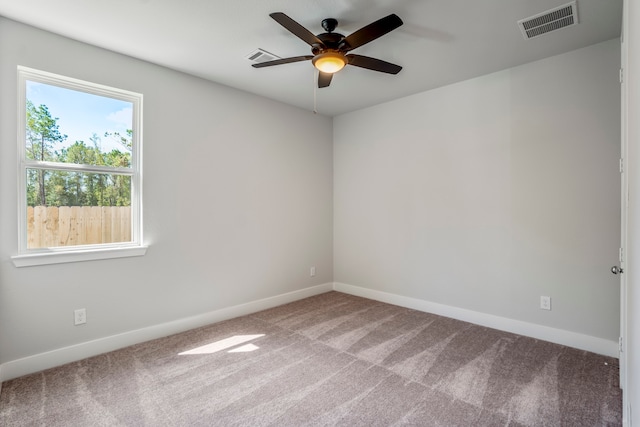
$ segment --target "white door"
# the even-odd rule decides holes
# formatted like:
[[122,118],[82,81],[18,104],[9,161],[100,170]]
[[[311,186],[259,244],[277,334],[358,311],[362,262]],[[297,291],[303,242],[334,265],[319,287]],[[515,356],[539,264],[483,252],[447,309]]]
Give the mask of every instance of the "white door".
[[[627,310],[626,304],[627,288],[626,274],[624,274],[626,267],[626,250],[627,228],[628,195],[627,186],[627,175],[624,169],[626,165],[626,141],[623,134],[622,141],[622,154],[620,163],[621,175],[621,240],[619,252],[619,264],[611,268],[612,273],[619,275],[620,283],[620,326],[619,349],[620,379],[620,387],[624,390],[626,387],[626,340],[625,340],[627,324],[626,318]],[[623,111],[622,120],[625,120]]]

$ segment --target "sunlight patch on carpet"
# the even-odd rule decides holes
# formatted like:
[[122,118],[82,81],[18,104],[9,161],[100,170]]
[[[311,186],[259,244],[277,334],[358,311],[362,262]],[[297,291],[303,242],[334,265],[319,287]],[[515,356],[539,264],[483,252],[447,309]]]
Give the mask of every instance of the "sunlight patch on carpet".
[[[179,353],[179,355],[188,355],[211,354],[234,347],[235,346],[246,343],[252,340],[265,336],[265,334],[257,334],[253,335],[237,335],[208,344],[186,351]],[[229,352],[242,352],[253,351],[260,348],[252,344],[250,344],[232,350]]]
[[259,349],[259,347],[253,344],[250,343],[243,346],[232,349],[228,351],[229,353],[246,352],[250,352]]

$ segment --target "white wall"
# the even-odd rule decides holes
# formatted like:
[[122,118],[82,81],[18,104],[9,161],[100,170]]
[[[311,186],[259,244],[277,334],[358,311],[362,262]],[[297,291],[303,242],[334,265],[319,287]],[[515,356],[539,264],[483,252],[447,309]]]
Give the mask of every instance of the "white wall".
[[[619,280],[608,271],[618,261],[620,204],[618,162],[620,150],[619,41],[611,41],[334,118],[334,280],[345,284],[581,334],[610,341],[614,351],[619,329]],[[552,311],[539,310],[539,296],[552,296]]]
[[[71,40],[0,18],[0,233],[0,364],[49,351],[260,299],[297,291],[332,281],[332,123],[331,119]],[[16,136],[17,64],[137,92],[144,94],[144,234],[150,247],[145,257],[21,268],[15,268],[9,257],[17,253]],[[80,327],[73,326],[73,309],[86,307],[88,323]],[[317,275],[310,279],[309,266],[317,267]]]

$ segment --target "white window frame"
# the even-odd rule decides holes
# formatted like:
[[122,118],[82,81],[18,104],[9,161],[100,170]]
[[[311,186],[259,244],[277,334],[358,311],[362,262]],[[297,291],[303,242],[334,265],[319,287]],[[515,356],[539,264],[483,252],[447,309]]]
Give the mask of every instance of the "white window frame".
[[[17,129],[18,149],[18,254],[12,257],[13,264],[18,267],[116,258],[145,255],[147,247],[143,243],[142,204],[142,94],[93,83],[30,68],[18,66],[18,125]],[[113,173],[131,176],[131,196],[132,240],[129,242],[32,249],[27,248],[27,170],[36,166],[50,170],[67,170],[83,172]],[[44,162],[28,159],[26,155],[26,87],[27,81],[37,82],[101,96],[117,99],[132,103],[133,109],[131,168],[121,168],[49,162]]]

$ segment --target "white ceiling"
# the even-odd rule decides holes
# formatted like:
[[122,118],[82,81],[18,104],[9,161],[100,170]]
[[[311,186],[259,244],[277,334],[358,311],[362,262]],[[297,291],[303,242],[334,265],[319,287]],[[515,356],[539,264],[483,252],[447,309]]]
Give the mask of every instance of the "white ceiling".
[[312,111],[314,103],[314,69],[309,61],[258,69],[253,68],[246,56],[259,47],[281,57],[310,55],[310,47],[267,16],[273,12],[283,12],[316,34],[323,32],[320,21],[331,16],[339,20],[336,32],[347,35],[368,24],[391,13],[399,15],[405,23],[402,27],[352,52],[402,65],[403,70],[396,76],[349,66],[335,75],[330,87],[317,90],[317,113],[332,116],[522,64],[618,37],[621,31],[622,0],[578,0],[579,24],[529,40],[523,39],[516,21],[570,2],[564,0],[255,0],[0,0],[0,15],[75,39],[303,108]]

